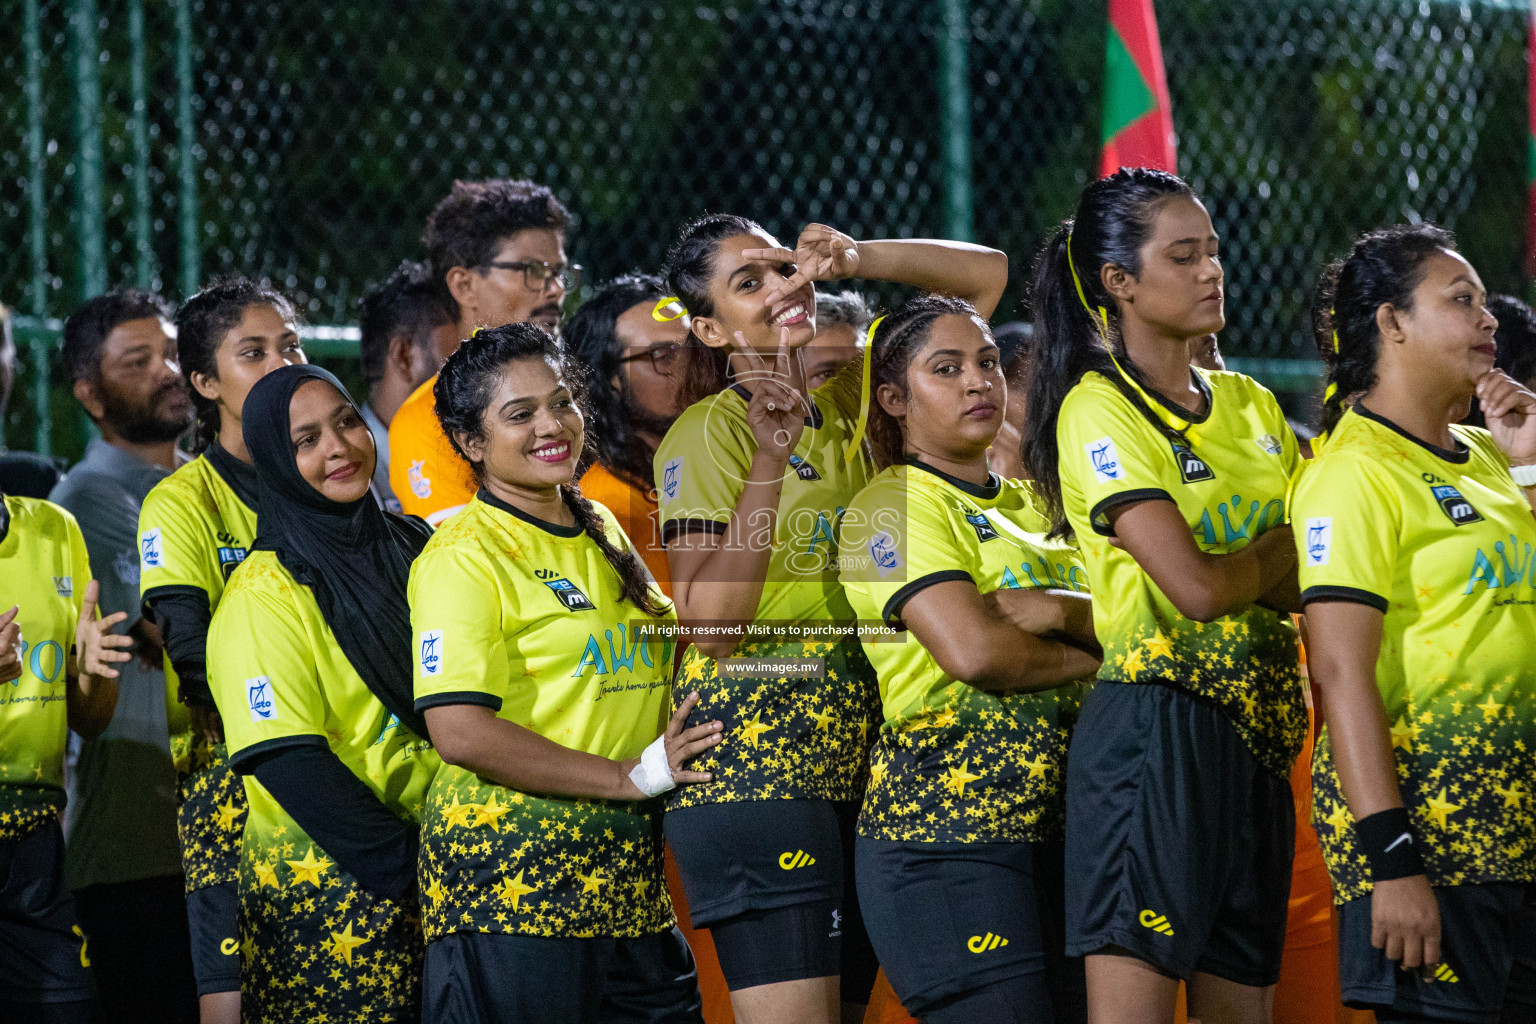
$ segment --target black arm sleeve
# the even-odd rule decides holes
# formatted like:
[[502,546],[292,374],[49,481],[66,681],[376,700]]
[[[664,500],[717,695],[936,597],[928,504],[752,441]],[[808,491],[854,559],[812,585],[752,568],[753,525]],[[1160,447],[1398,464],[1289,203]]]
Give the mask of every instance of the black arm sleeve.
[[253,757],[238,767],[254,776],[322,850],[369,891],[396,902],[410,894],[415,883],[419,828],[414,823],[397,818],[357,776],[316,736],[317,743],[286,744]]
[[206,675],[206,640],[212,616],[207,592],[192,586],[155,587],[144,595],[144,612],[158,624],[164,649],[178,678],[178,698],[187,706],[211,711],[216,709]]

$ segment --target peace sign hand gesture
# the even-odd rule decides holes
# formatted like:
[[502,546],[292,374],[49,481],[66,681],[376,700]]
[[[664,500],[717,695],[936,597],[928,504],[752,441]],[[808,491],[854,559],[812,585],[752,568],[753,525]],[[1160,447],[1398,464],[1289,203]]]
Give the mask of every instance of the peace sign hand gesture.
[[752,395],[747,412],[747,421],[760,452],[786,463],[798,443],[804,429],[804,401],[799,391],[788,386],[791,352],[788,344],[789,330],[781,327],[781,340],[771,369],[759,353],[752,349],[741,332],[734,334],[733,345],[736,354],[746,365],[746,371],[737,375],[737,381],[749,389]]
[[745,259],[772,262],[792,262],[796,267],[796,272],[776,287],[765,290],[764,304],[771,307],[796,290],[811,282],[839,280],[858,275],[860,263],[858,244],[852,237],[827,225],[812,223],[803,228],[793,252],[782,247],[743,250]]
[[132,637],[111,633],[112,628],[127,619],[127,613],[121,611],[100,619],[96,617],[99,583],[93,579],[87,585],[76,630],[75,652],[76,670],[82,692],[89,694],[92,685],[97,679],[116,680],[121,673],[111,665],[129,661],[133,658],[129,650],[134,642]]

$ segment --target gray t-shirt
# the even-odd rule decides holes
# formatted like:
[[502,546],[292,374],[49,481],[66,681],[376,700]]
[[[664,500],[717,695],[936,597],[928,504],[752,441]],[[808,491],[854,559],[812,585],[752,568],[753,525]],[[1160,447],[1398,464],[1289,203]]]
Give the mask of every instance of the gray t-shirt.
[[[169,749],[165,676],[160,668],[148,668],[137,658],[120,666],[119,695],[113,719],[101,737],[87,742],[72,734],[66,813],[66,882],[72,888],[178,874],[182,871],[176,821],[176,776]],[[115,631],[122,632],[140,617],[139,568],[137,528],[140,507],[147,494],[169,471],[98,439],[91,441],[83,459],[48,497],[71,512],[79,522],[100,591],[100,615],[126,611],[129,618]]]
[[399,514],[402,510],[401,504],[393,493],[390,485],[389,464],[389,442],[388,427],[366,402],[361,408],[361,415],[373,436],[375,441],[377,456],[373,484],[376,496],[381,506],[387,511]]

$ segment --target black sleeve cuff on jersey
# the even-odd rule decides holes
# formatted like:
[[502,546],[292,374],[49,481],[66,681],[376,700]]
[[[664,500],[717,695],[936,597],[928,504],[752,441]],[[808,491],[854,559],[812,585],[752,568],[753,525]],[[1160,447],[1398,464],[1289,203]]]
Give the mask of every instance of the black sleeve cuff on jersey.
[[1368,591],[1350,587],[1325,585],[1310,587],[1302,593],[1300,599],[1303,609],[1311,601],[1342,601],[1366,605],[1384,613],[1388,612],[1389,604],[1387,599]]
[[1113,527],[1106,521],[1101,525],[1100,519],[1107,510],[1124,505],[1150,500],[1164,500],[1172,502],[1173,498],[1167,491],[1159,488],[1139,488],[1116,493],[1101,500],[1090,511],[1090,522],[1094,531],[1102,536],[1111,537],[1116,535]]
[[179,689],[178,699],[190,707],[208,711],[217,710],[206,676],[206,644],[211,615],[209,596],[203,589],[189,585],[170,585],[153,588],[143,595],[144,616],[157,624],[161,634],[162,646],[177,676]]
[[397,817],[362,780],[337,757],[322,737],[318,745],[293,745],[272,749],[252,762],[249,748],[244,752],[252,774],[324,853],[368,890],[396,902],[410,894],[415,882],[419,827]]
[[230,765],[238,774],[251,774],[256,764],[279,751],[292,748],[305,747],[328,747],[328,738],[318,734],[297,734],[297,735],[277,737],[261,741],[230,755]]
[[661,543],[665,547],[678,536],[689,533],[700,532],[711,534],[720,534],[726,531],[727,523],[713,520],[698,518],[684,518],[666,521],[663,525]]
[[416,699],[413,704],[414,710],[419,713],[430,708],[457,705],[475,705],[489,708],[494,712],[499,712],[503,703],[501,698],[487,693],[476,691],[454,691],[427,695]]
[[887,625],[900,625],[900,613],[905,604],[918,593],[936,584],[953,581],[975,582],[968,572],[961,570],[944,570],[925,575],[902,586],[886,603],[882,611],[882,617]]

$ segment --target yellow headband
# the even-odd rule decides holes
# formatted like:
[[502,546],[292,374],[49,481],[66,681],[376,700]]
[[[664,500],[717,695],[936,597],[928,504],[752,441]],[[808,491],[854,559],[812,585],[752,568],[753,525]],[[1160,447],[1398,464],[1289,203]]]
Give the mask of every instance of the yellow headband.
[[875,332],[879,325],[886,317],[883,315],[872,322],[866,332],[862,364],[861,400],[859,418],[845,454],[845,461],[851,462],[859,451],[866,434],[871,400],[872,356]]
[[664,323],[674,321],[688,317],[688,312],[677,296],[668,296],[660,299],[653,308],[651,315],[655,321]]
[[[1326,386],[1323,397],[1323,404],[1325,408],[1337,393],[1338,389],[1337,381],[1333,381]],[[1328,432],[1321,432],[1311,442],[1314,457],[1320,452],[1328,437]],[[1340,340],[1336,325],[1332,331],[1331,338],[1333,350],[1336,356],[1340,353]],[[1331,309],[1329,313],[1330,323],[1334,322],[1336,315],[1336,311]]]
[[[1097,306],[1097,315],[1094,307],[1090,305],[1072,257],[1072,233],[1069,229],[1066,246],[1068,264],[1079,299],[1098,331],[1103,347],[1119,374],[1151,409],[1159,405],[1125,370],[1118,360],[1109,341],[1108,328],[1109,322],[1106,306]],[[1176,430],[1182,432],[1190,428],[1192,422],[1174,414],[1163,405],[1164,410],[1169,413]]]

